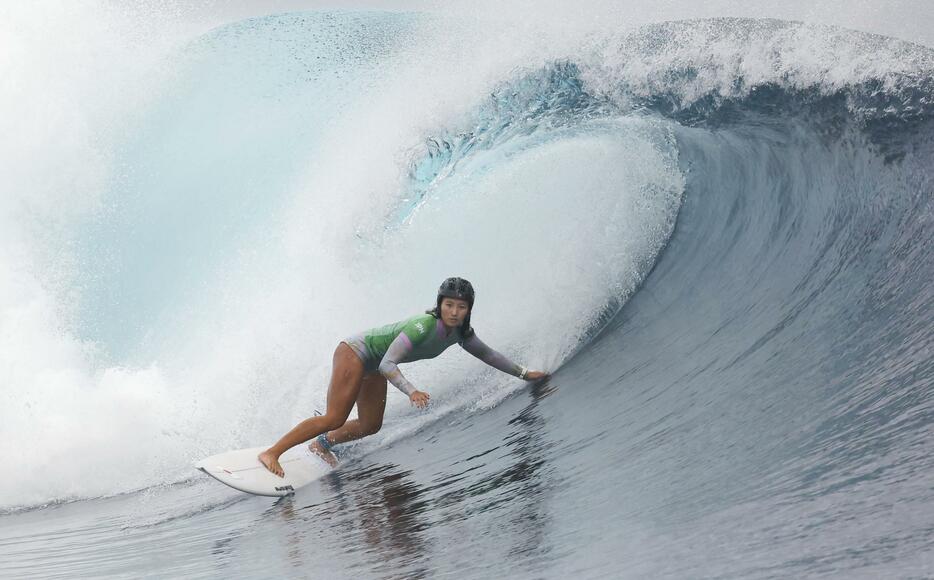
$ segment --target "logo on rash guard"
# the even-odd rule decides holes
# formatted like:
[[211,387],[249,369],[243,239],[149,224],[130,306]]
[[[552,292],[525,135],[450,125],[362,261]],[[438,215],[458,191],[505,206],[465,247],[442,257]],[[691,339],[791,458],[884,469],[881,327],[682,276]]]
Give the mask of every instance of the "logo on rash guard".
[[420,322],[416,322],[415,327],[421,335],[425,333],[425,329],[424,325]]

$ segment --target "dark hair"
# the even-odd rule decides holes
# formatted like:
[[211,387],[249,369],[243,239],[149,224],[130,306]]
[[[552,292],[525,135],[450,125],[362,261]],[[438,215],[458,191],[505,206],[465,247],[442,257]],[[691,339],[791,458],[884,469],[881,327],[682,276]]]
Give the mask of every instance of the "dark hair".
[[[468,338],[474,334],[474,330],[471,326],[471,320],[472,306],[471,306],[466,317],[460,327],[461,334],[464,339]],[[442,301],[445,297],[438,295],[435,307],[430,310],[426,310],[426,314],[430,314],[437,319],[441,319],[440,308]]]

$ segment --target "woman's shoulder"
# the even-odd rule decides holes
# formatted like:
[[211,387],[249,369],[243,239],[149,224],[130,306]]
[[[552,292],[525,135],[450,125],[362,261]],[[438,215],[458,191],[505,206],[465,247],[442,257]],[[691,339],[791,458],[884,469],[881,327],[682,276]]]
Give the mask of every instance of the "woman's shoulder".
[[460,341],[463,345],[463,342],[468,341],[475,338],[475,332],[472,326],[470,327],[457,329],[460,334]]
[[434,326],[436,319],[434,315],[429,312],[425,312],[411,316],[405,320],[405,324],[413,324],[420,323],[429,326]]
[[408,318],[403,323],[403,330],[413,341],[417,342],[421,339],[427,337],[431,330],[435,329],[436,319],[429,313],[421,313]]

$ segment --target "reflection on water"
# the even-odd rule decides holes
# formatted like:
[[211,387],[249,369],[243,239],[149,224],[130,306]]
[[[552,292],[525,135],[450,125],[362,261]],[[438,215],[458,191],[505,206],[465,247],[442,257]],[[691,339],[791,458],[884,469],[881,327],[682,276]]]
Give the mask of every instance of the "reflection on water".
[[[538,411],[540,401],[556,390],[546,382],[531,386],[528,403],[506,420],[505,437],[494,442],[471,436],[470,415],[462,417],[467,424],[461,435],[436,441],[448,463],[424,465],[424,456],[407,452],[404,457],[410,461],[350,464],[322,479],[318,490],[281,499],[257,518],[267,526],[276,519],[280,546],[290,567],[296,571],[321,570],[323,558],[343,572],[389,578],[427,578],[439,575],[439,562],[453,559],[452,572],[478,566],[477,555],[483,555],[479,565],[487,566],[503,559],[522,564],[530,574],[540,570],[549,553],[549,498],[560,482],[547,461],[552,442],[548,439],[545,420]],[[240,530],[215,544],[215,554],[224,554],[244,532]],[[472,452],[479,445],[494,446]],[[515,399],[519,405],[525,394]]]

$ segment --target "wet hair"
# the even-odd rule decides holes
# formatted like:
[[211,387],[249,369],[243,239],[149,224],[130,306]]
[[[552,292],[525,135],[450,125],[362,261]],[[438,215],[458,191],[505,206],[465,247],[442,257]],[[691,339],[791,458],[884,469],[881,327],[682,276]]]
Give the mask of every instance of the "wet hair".
[[[468,338],[474,334],[474,330],[471,326],[472,305],[471,304],[468,313],[460,327],[461,334],[464,339]],[[438,295],[436,304],[434,308],[430,310],[426,310],[426,314],[430,314],[437,319],[441,319],[441,306],[442,300],[446,297]]]

